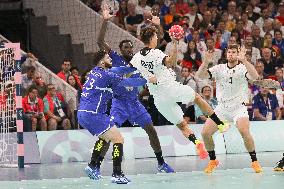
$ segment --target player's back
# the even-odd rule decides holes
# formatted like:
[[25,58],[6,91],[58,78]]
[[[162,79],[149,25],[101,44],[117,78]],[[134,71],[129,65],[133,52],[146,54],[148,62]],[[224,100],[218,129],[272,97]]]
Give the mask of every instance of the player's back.
[[[168,86],[168,84],[175,81],[176,80],[176,76],[174,72],[170,69],[167,68],[165,64],[165,58],[168,56],[158,49],[155,49],[145,48],[141,50],[139,51],[141,52],[136,53],[132,59],[131,62],[132,65],[137,68],[137,70],[141,72],[142,76],[146,79],[154,75],[157,79],[158,83],[156,84],[159,86]],[[149,88],[151,88],[151,85],[149,85]]]
[[79,110],[84,110],[91,111],[97,113],[105,113],[107,109],[107,105],[108,101],[112,98],[112,90],[111,88],[117,85],[121,80],[121,78],[115,74],[104,70],[104,69],[99,67],[95,67],[89,74],[83,88],[81,95],[79,107]]

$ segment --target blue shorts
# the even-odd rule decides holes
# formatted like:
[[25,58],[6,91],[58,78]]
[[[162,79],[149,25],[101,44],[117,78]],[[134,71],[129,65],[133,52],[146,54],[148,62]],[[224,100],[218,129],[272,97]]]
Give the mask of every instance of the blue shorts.
[[77,116],[79,124],[86,129],[93,135],[99,136],[100,135],[104,133],[108,130],[115,125],[113,121],[109,115],[100,113],[98,114],[97,114],[90,112],[79,110],[78,111]]
[[150,115],[145,108],[141,103],[139,100],[131,100],[117,99],[113,99],[112,102],[111,111],[110,109],[110,114],[113,119],[113,120],[117,125],[119,127],[127,120],[133,125],[138,125],[143,128],[148,125],[152,124],[152,120]]

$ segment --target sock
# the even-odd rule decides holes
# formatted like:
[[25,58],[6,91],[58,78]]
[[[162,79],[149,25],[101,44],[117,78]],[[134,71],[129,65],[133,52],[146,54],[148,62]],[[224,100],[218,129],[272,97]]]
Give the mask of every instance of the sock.
[[284,161],[284,154],[283,152],[283,156],[282,160]]
[[188,138],[189,140],[195,144],[197,143],[195,141],[197,140],[195,135],[194,134],[190,134]]
[[215,111],[213,114],[209,116],[217,125],[223,124],[223,123],[218,117],[215,113]]
[[95,165],[97,165],[95,166],[100,168],[102,161],[103,163],[104,157],[100,155],[98,158],[98,159]]
[[123,144],[119,143],[115,143],[114,145],[113,143],[113,150],[112,154],[113,162],[113,173],[117,175],[121,175],[122,173],[121,169],[121,165],[123,154]]
[[215,150],[211,150],[213,151],[208,151],[208,153],[211,161],[212,160],[216,160]]
[[254,151],[250,152],[249,152],[252,162],[257,161],[256,152]]
[[[98,162],[101,159],[102,162],[103,158],[102,156],[102,160],[100,157],[99,159],[102,150],[105,144],[106,146],[107,142],[104,140],[99,138],[99,140],[95,143],[91,159],[91,162],[89,164],[93,166],[97,166]],[[100,163],[99,164],[100,166]]]
[[162,155],[162,151],[160,152],[155,152],[156,157],[159,165],[162,165],[164,163],[164,159]]

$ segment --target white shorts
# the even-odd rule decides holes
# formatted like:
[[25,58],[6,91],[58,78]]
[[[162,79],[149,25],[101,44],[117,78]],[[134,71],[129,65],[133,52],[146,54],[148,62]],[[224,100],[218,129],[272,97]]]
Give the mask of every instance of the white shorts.
[[248,111],[247,112],[247,107],[243,104],[231,104],[227,106],[222,104],[218,104],[216,108],[214,110],[217,116],[222,120],[223,120],[236,124],[238,119],[241,118],[245,117],[249,118]]
[[173,82],[173,83],[166,86],[157,86],[156,90],[152,94],[154,98],[154,103],[159,112],[169,121],[175,125],[181,123],[183,120],[183,116],[184,114],[181,108],[177,103],[178,102],[182,102],[183,104],[187,104],[194,101],[195,97],[195,92],[190,86],[184,85],[181,84],[177,82]]

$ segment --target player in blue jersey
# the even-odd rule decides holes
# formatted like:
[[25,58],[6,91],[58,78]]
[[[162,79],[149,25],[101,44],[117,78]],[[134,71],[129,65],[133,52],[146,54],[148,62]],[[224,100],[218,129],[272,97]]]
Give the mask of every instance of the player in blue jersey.
[[[113,121],[118,125],[116,126],[121,126],[127,119],[133,124],[135,123],[145,130],[149,137],[151,147],[152,147],[156,156],[158,163],[158,171],[161,172],[171,173],[175,171],[165,162],[163,157],[159,139],[156,131],[154,127],[152,122],[151,117],[145,108],[141,103],[138,98],[138,87],[125,87],[117,86],[113,88],[113,93],[114,97],[112,101],[112,104],[110,113],[114,120]],[[129,40],[123,40],[119,45],[122,55],[122,56],[116,52],[110,49],[107,43],[105,43],[104,38],[106,31],[107,21],[110,17],[107,10],[103,9],[103,15],[104,19],[100,33],[98,39],[98,43],[99,47],[109,53],[112,60],[112,67],[129,66],[129,62],[133,55],[133,43]],[[102,161],[108,148],[105,148],[100,157],[98,162],[94,163],[95,167],[99,167]],[[136,78],[141,76],[138,74],[132,74],[129,78]]]
[[[107,105],[108,101],[112,99],[112,87],[119,85],[123,78],[115,74],[106,70],[107,68],[111,67],[111,63],[110,59],[108,55],[105,51],[100,51],[95,53],[94,60],[95,67],[91,70],[83,87],[81,95],[80,102],[78,110],[78,122],[93,135],[97,135],[99,138],[95,145],[93,153],[92,152],[91,162],[97,162],[100,154],[109,141],[113,143],[113,150],[112,154],[113,160],[113,169],[112,182],[119,184],[127,184],[129,181],[124,175],[121,169],[121,165],[123,154],[123,138],[112,119],[109,115],[106,114],[107,110]],[[100,179],[100,170],[90,164],[84,169],[91,179]]]

